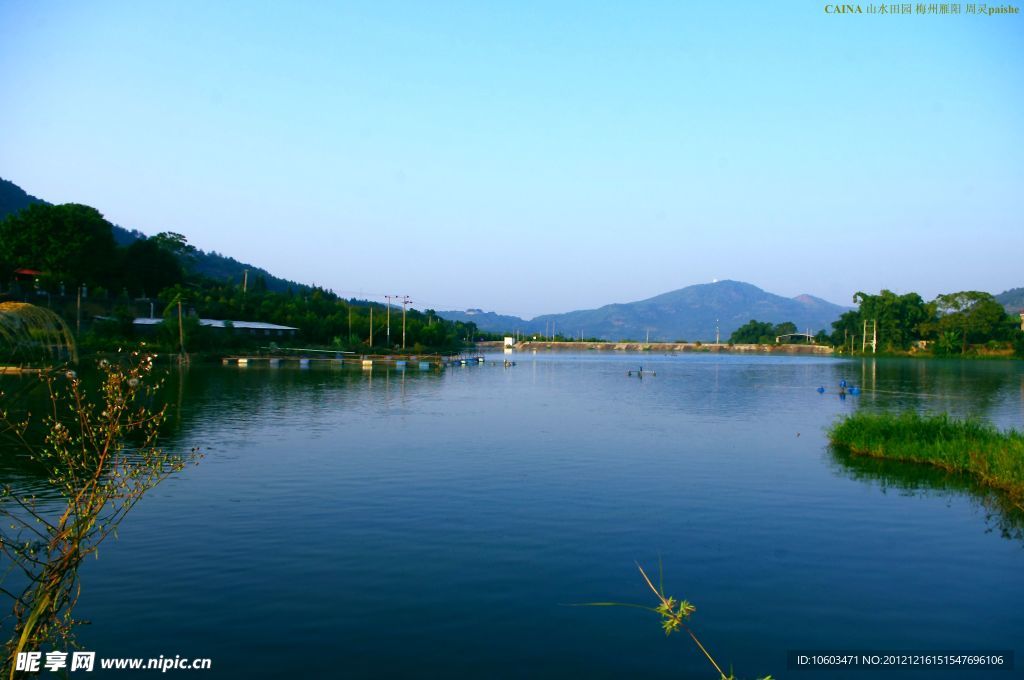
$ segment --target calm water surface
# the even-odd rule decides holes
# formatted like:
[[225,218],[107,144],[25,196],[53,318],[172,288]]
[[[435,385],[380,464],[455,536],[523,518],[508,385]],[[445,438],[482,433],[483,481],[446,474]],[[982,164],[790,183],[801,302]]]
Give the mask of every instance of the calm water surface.
[[[213,658],[211,678],[358,677],[715,677],[687,637],[664,638],[655,615],[635,609],[566,607],[591,601],[653,602],[633,563],[655,570],[662,560],[666,590],[697,605],[692,626],[714,655],[746,679],[769,673],[778,677],[879,677],[877,672],[801,672],[786,669],[787,650],[1015,650],[1024,670],[1024,518],[1001,509],[1001,498],[933,469],[845,457],[829,451],[823,430],[840,415],[859,409],[913,408],[982,415],[1007,428],[1023,426],[1023,362],[845,361],[830,358],[539,354],[516,356],[517,366],[503,369],[500,354],[486,364],[434,373],[283,368],[193,368],[170,383],[167,395],[180,413],[170,442],[177,447],[201,446],[207,458],[154,491],[124,522],[119,538],[84,568],[80,614],[95,622],[80,633],[81,644],[103,656],[180,656]],[[1021,677],[1021,671],[970,675],[932,671],[895,677]],[[863,395],[840,400],[833,387],[843,378],[864,387]],[[657,376],[626,377],[641,364]]]

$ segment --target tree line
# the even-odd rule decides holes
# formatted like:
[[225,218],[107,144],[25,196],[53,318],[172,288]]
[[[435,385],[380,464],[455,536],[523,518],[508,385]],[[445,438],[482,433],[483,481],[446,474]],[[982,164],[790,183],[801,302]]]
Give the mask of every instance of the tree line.
[[[777,338],[798,333],[796,324],[788,321],[778,324],[773,324],[769,322],[761,322],[752,320],[739,328],[730,335],[729,342],[735,344],[774,344]],[[820,341],[825,338],[823,330],[814,340]]]
[[[1009,313],[991,294],[978,291],[963,291],[940,295],[927,303],[918,293],[897,294],[884,288],[877,296],[859,291],[853,298],[858,308],[844,312],[833,324],[831,333],[820,330],[814,340],[820,344],[829,344],[848,353],[865,351],[865,338],[869,347],[877,333],[877,351],[884,353],[901,353],[916,349],[927,349],[933,354],[943,356],[968,354],[982,346],[991,349],[1013,348],[1015,354],[1024,358],[1024,336],[1019,315]],[[776,337],[795,332],[796,326],[790,322],[776,325],[752,320],[732,333],[730,343],[773,343]]]
[[[296,341],[340,350],[389,352],[402,348],[402,309],[390,308],[390,342],[387,334],[388,307],[376,302],[342,298],[326,288],[315,288],[270,292],[263,277],[255,275],[244,289],[240,282],[215,280],[195,273],[189,265],[195,250],[180,233],[166,232],[119,247],[115,241],[112,226],[95,208],[78,204],[34,204],[0,221],[0,284],[9,290],[8,297],[30,298],[45,293],[47,302],[76,329],[80,323],[79,306],[68,301],[85,291],[86,322],[80,344],[99,348],[142,337],[132,323],[136,316],[152,313],[165,319],[150,339],[167,349],[177,349],[182,336],[187,351],[211,350],[225,346],[242,346],[266,343],[267,339],[234,332],[230,325],[224,330],[200,326],[199,317],[241,321],[259,321],[298,328]],[[409,310],[405,314],[405,348],[410,351],[451,351],[483,336],[474,323],[443,320],[431,310]],[[181,333],[178,326],[178,305],[182,308]]]

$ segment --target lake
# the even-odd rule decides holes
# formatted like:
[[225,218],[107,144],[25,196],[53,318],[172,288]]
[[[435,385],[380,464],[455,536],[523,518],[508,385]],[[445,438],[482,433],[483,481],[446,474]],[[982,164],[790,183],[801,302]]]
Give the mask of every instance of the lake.
[[[655,578],[661,562],[666,592],[697,605],[690,626],[718,661],[741,677],[1019,677],[1024,667],[1024,519],[998,495],[931,468],[856,458],[828,450],[825,429],[851,411],[914,408],[983,416],[1006,428],[1024,424],[1024,361],[840,360],[826,357],[551,353],[515,355],[516,366],[505,368],[500,353],[482,364],[430,372],[285,367],[195,367],[171,377],[165,394],[177,416],[167,447],[201,447],[206,459],[154,489],[124,522],[118,536],[82,569],[83,593],[77,614],[94,621],[78,634],[82,647],[104,657],[210,657],[213,667],[196,678],[342,677],[717,677],[686,633],[666,638],[654,613],[631,608],[570,606],[587,602],[657,603],[637,571],[637,561]],[[1014,671],[807,671],[786,668],[792,650],[955,651],[1016,650]],[[841,400],[835,386],[843,379],[864,389]],[[654,374],[628,376],[640,366]]]

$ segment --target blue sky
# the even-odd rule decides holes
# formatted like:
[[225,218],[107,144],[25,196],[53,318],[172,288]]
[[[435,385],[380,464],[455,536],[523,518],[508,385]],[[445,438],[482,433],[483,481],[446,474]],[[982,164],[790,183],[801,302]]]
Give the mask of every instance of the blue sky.
[[820,3],[550,2],[39,2],[0,0],[0,175],[49,201],[93,204],[113,222],[149,233],[181,231],[196,245],[257,264],[283,276],[370,298],[407,293],[418,308],[478,308],[526,316],[634,300],[717,278],[745,280],[782,295],[812,293],[846,305],[856,290],[918,291],[926,297],[961,289],[1001,290],[1024,285],[1024,18],[1017,16],[833,16]]

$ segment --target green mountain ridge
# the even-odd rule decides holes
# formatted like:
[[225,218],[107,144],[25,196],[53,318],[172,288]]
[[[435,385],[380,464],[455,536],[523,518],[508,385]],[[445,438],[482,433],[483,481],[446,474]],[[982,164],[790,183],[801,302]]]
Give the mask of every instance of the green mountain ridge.
[[995,296],[996,301],[1003,305],[1009,314],[1015,313],[1024,312],[1024,287],[1019,287],[1008,290]]

